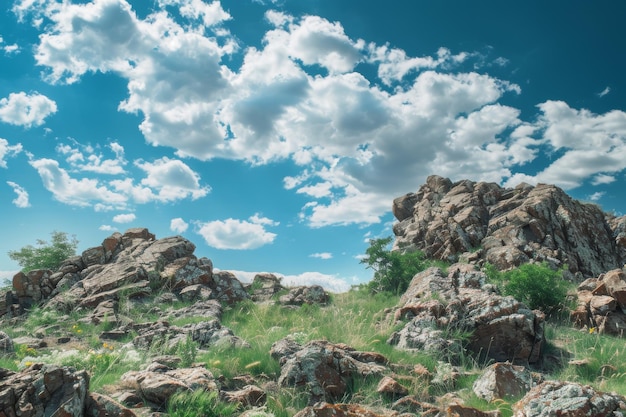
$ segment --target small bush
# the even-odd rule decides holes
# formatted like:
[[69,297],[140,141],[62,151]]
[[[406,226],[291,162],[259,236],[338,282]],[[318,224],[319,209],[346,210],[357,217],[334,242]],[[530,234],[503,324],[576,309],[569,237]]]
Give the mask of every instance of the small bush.
[[518,268],[502,272],[498,271],[491,265],[487,265],[485,271],[489,278],[499,286],[504,294],[514,297],[517,300],[524,303],[532,309],[538,309],[543,311],[548,314],[554,313],[565,303],[567,292],[567,283],[563,278],[563,270],[552,270],[545,262],[540,264],[523,264]]

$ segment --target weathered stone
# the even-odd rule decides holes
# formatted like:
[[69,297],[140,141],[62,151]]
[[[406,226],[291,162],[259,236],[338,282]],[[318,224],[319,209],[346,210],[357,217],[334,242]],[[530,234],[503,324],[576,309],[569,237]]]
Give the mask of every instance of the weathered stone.
[[451,404],[446,410],[447,417],[500,417],[501,414],[499,410],[486,411],[482,411],[472,407],[468,407],[460,404]]
[[84,371],[77,371],[73,368],[48,365],[35,364],[18,373],[2,370],[0,377],[0,415],[9,416],[47,416],[82,417],[84,414],[89,382],[88,374]]
[[323,402],[312,406],[307,407],[293,416],[296,417],[390,417],[396,414],[390,411],[386,412],[375,411],[357,404],[332,404]]
[[248,288],[251,292],[251,299],[256,302],[268,301],[276,294],[285,289],[281,284],[281,279],[270,273],[261,273],[256,275]]
[[186,301],[205,300],[209,300],[212,296],[212,290],[208,286],[200,284],[195,284],[184,287],[180,292],[179,296],[182,300]]
[[607,296],[593,296],[589,304],[590,310],[593,315],[598,315],[605,316],[616,309],[616,303],[613,297]]
[[567,264],[570,272],[581,276],[594,276],[623,265],[626,260],[626,216],[612,220],[596,206],[579,202],[571,198],[556,186],[541,184],[534,187],[523,183],[513,189],[505,189],[494,183],[475,182],[464,180],[454,183],[448,179],[431,175],[418,191],[398,198],[394,202],[392,208],[399,222],[393,228],[396,238],[394,249],[398,250],[413,247],[423,251],[427,257],[455,262],[461,254],[481,248],[480,257],[501,269],[508,269],[529,261],[545,261],[557,267]]
[[387,342],[403,349],[424,350],[436,352],[443,357],[454,361],[462,351],[459,341],[449,335],[449,329],[456,329],[470,333],[468,348],[474,352],[499,361],[517,361],[534,363],[540,359],[543,342],[543,323],[545,318],[541,312],[529,310],[526,306],[510,297],[503,297],[495,293],[489,285],[485,285],[486,277],[472,265],[455,264],[448,268],[447,274],[438,268],[430,268],[416,275],[412,280],[406,292],[402,295],[399,308],[396,313],[396,319],[409,319],[404,328],[392,334]]
[[315,285],[311,286],[303,286],[291,288],[287,294],[280,297],[278,302],[282,305],[292,306],[300,306],[304,304],[326,304],[330,298],[327,292],[320,286]]
[[555,381],[547,381],[533,388],[518,402],[513,405],[513,417],[534,417],[558,415],[573,417],[602,416],[610,416],[620,408],[620,402],[624,403],[624,396],[599,392],[588,386],[584,386],[576,383]]
[[187,256],[182,258],[176,259],[167,264],[160,273],[161,282],[174,290],[183,288],[192,285],[202,285],[211,286],[213,270],[206,265],[202,264],[194,257]]
[[252,385],[248,385],[239,390],[233,391],[223,392],[223,396],[226,401],[234,403],[240,403],[243,407],[260,406],[265,404],[267,396],[265,392],[261,388]]
[[211,287],[215,294],[215,298],[228,304],[232,304],[251,298],[241,283],[234,274],[228,271],[220,271],[213,274],[213,283]]
[[0,331],[0,353],[10,353],[14,351],[14,343],[13,341],[8,334],[2,331]]
[[377,392],[383,395],[390,396],[388,397],[396,398],[408,395],[409,392],[407,388],[403,386],[397,381],[389,376],[384,376],[379,382],[377,388]]
[[181,368],[183,369],[168,370],[164,372],[144,371],[130,371],[121,376],[121,381],[126,384],[138,394],[155,404],[160,406],[164,405],[173,394],[179,391],[185,391],[198,389],[213,390],[217,390],[218,386],[211,372],[203,368]]
[[486,401],[491,402],[497,399],[507,399],[520,397],[528,392],[533,385],[533,380],[531,372],[527,368],[520,366],[515,366],[508,363],[495,363],[487,368],[484,372],[473,384],[473,390],[476,395]]
[[84,417],[135,417],[136,415],[133,411],[127,408],[113,399],[105,395],[96,393],[90,393],[86,400]]
[[282,363],[280,376],[278,380],[279,385],[286,386],[292,386],[306,389],[310,396],[309,400],[311,404],[324,400],[335,400],[340,398],[347,392],[349,378],[355,376],[381,375],[387,368],[378,364],[360,362],[352,357],[350,348],[323,341],[312,341],[291,355]]

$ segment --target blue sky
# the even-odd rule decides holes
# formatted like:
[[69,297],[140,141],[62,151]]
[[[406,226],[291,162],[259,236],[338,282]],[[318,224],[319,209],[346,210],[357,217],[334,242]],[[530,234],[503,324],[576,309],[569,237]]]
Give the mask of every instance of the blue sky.
[[197,244],[196,255],[209,257],[218,269],[233,270],[244,282],[260,271],[277,272],[289,284],[318,283],[338,292],[372,277],[358,262],[370,238],[392,235],[391,199],[416,190],[430,174],[515,186],[520,182],[557,184],[577,199],[596,202],[608,211],[623,214],[626,201],[626,79],[626,3],[609,1],[499,2],[438,1],[236,0],[135,0],[20,0],[7,2],[0,10],[0,226],[0,277],[11,277],[18,268],[6,252],[48,237],[55,229],[77,236],[80,251],[99,244],[109,234],[132,227],[147,227],[160,238],[179,233]]

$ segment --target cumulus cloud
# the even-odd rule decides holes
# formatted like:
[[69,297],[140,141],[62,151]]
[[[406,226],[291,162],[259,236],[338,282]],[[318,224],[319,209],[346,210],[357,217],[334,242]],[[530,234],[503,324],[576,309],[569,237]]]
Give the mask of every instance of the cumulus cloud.
[[610,87],[607,86],[602,92],[598,93],[599,98],[600,97],[603,97],[610,93],[611,90]]
[[11,93],[8,98],[4,98],[0,99],[0,120],[5,123],[26,127],[38,126],[44,123],[45,118],[57,112],[57,106],[55,102],[47,97],[38,93],[28,94],[23,91],[18,93]]
[[109,225],[101,225],[100,227],[99,225],[99,230],[109,232],[114,231],[117,229]]
[[176,233],[182,234],[183,233],[188,229],[189,224],[186,222],[181,218],[175,218],[170,220],[170,230]]
[[76,206],[85,207],[98,203],[108,207],[116,207],[123,208],[127,201],[127,197],[120,193],[112,191],[95,179],[84,178],[80,179],[72,178],[66,170],[60,167],[58,161],[47,158],[35,159],[29,162],[32,167],[36,169],[42,180],[44,187],[53,194],[54,198],[63,203]]
[[[255,165],[290,159],[301,171],[284,179],[284,187],[309,198],[302,208],[300,217],[314,227],[342,224],[366,224],[379,222],[396,196],[414,188],[434,172],[454,179],[467,178],[515,185],[518,181],[555,183],[569,189],[588,181],[602,183],[626,169],[625,113],[617,110],[598,115],[555,100],[540,103],[534,120],[520,120],[520,110],[500,103],[502,97],[521,94],[520,86],[481,72],[480,64],[465,72],[469,59],[482,60],[473,52],[440,49],[431,56],[412,56],[399,48],[352,38],[341,25],[318,16],[295,17],[278,11],[268,11],[264,17],[272,25],[258,46],[242,48],[226,27],[231,16],[218,3],[195,0],[159,0],[155,12],[140,19],[126,0],[97,0],[82,4],[24,0],[15,3],[13,10],[21,18],[45,19],[35,57],[50,83],[76,83],[87,72],[113,73],[127,82],[128,97],[121,98],[120,111],[141,115],[140,129],[149,145],[172,147],[180,158],[244,160]],[[109,191],[140,203],[202,197],[210,191],[193,171],[180,160],[166,159],[134,162],[146,175],[139,183],[128,178],[111,181]],[[261,233],[251,245],[267,244],[275,238],[259,222],[231,219],[204,224],[206,232],[243,231],[253,228]],[[111,158],[100,157],[89,161],[83,151],[81,160],[74,154],[76,166],[102,169]],[[521,170],[547,151],[552,159],[547,168],[540,172]],[[242,238],[230,240],[207,233],[215,246],[244,247]],[[243,54],[240,68],[227,66],[235,52]],[[361,66],[368,66],[369,71],[357,73]],[[69,191],[56,189],[57,194],[66,195]],[[504,60],[496,59],[493,64],[506,64]]]
[[607,193],[603,192],[596,192],[588,196],[588,199],[591,201],[598,201]]
[[561,101],[547,101],[537,106],[542,112],[536,123],[536,129],[539,133],[539,140],[550,150],[558,155],[546,168],[534,175],[526,175],[514,174],[508,182],[509,186],[520,180],[533,184],[542,183],[555,184],[565,189],[571,189],[579,186],[589,178],[594,184],[611,183],[613,175],[626,169],[626,112],[615,110],[602,114],[595,114],[585,109],[575,109]]
[[65,144],[59,144],[56,149],[60,154],[66,155],[66,161],[76,170],[102,174],[119,175],[125,173],[124,167],[127,163],[124,157],[124,150],[123,146],[116,142],[110,143],[107,147],[114,153],[115,157],[110,159],[104,158],[101,152],[97,152],[91,145],[82,145],[74,140],[73,146]]
[[130,223],[136,220],[136,215],[133,213],[126,213],[124,214],[120,214],[113,217],[113,222],[118,223]]
[[206,196],[210,191],[210,186],[200,186],[200,176],[187,165],[179,160],[175,160],[164,157],[153,162],[137,160],[134,164],[146,173],[146,177],[141,180],[139,188],[132,188],[133,193],[137,190],[138,199],[141,200],[145,197],[144,193],[146,189],[157,190],[156,194],[151,193],[149,198],[164,202],[173,201],[190,197],[193,200]]
[[12,202],[15,206],[21,208],[25,208],[30,207],[29,196],[28,192],[22,187],[15,182],[7,181],[7,183],[13,190],[17,196]]
[[202,236],[208,245],[217,249],[227,249],[242,250],[255,249],[273,242],[277,235],[264,229],[269,226],[276,224],[268,224],[265,220],[260,222],[254,216],[247,220],[232,219],[220,220],[202,223],[199,223],[199,229],[197,233]]
[[21,152],[23,148],[21,144],[14,145],[10,145],[8,141],[0,137],[0,168],[7,168],[6,158],[15,156]]

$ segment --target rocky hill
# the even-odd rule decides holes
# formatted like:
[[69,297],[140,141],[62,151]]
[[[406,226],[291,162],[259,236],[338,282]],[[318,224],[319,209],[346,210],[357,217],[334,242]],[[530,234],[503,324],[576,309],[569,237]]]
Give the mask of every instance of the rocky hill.
[[[511,191],[490,183],[456,182],[432,176],[418,192],[394,200],[396,248],[418,247],[429,256],[453,262],[448,268],[430,268],[415,275],[407,291],[391,305],[369,314],[363,303],[378,302],[366,291],[331,295],[319,286],[287,288],[272,274],[258,274],[250,284],[241,283],[231,272],[214,270],[212,260],[194,256],[195,244],[180,236],[159,239],[143,227],[113,234],[100,244],[64,262],[56,271],[38,270],[14,275],[12,288],[0,292],[0,361],[12,364],[12,369],[0,368],[0,416],[38,417],[43,416],[165,416],[176,392],[214,392],[221,403],[236,405],[235,417],[316,417],[501,416],[585,415],[618,416],[626,413],[626,388],[615,394],[598,389],[619,380],[626,371],[623,349],[606,348],[614,353],[599,364],[563,347],[548,347],[545,315],[512,298],[501,296],[478,266],[487,261],[504,269],[530,261],[546,261],[555,266],[567,264],[573,278],[591,277],[579,285],[579,306],[572,314],[575,324],[585,330],[566,340],[604,332],[622,336],[626,321],[626,275],[623,269],[626,219],[609,217],[595,206],[577,202],[555,187],[522,185]],[[571,367],[573,375],[597,375],[603,379],[597,387],[551,377],[550,370]],[[333,337],[315,338],[316,326],[333,329]],[[109,378],[113,368],[123,370],[94,391],[92,381]],[[226,371],[219,364],[234,355],[237,368]],[[270,343],[252,361],[248,360],[261,340]],[[365,322],[372,325],[357,337],[346,338]],[[251,322],[245,335],[228,326]],[[186,415],[224,415],[191,409]],[[466,402],[481,401],[485,412]],[[271,322],[260,318],[263,311],[270,312]],[[306,325],[293,325],[294,316]],[[339,302],[353,303],[342,310]]]
[[427,257],[455,262],[461,259],[479,264],[486,261],[501,269],[507,269],[532,261],[545,261],[555,267],[566,265],[572,276],[577,282],[623,266],[626,262],[626,216],[616,217],[603,212],[598,206],[574,200],[559,188],[553,185],[540,184],[534,187],[527,184],[521,184],[512,189],[503,188],[496,184],[466,180],[455,182],[439,176],[430,176],[418,191],[396,198],[393,203],[393,212],[398,221],[392,230],[396,236],[395,249],[416,248],[423,251]]

